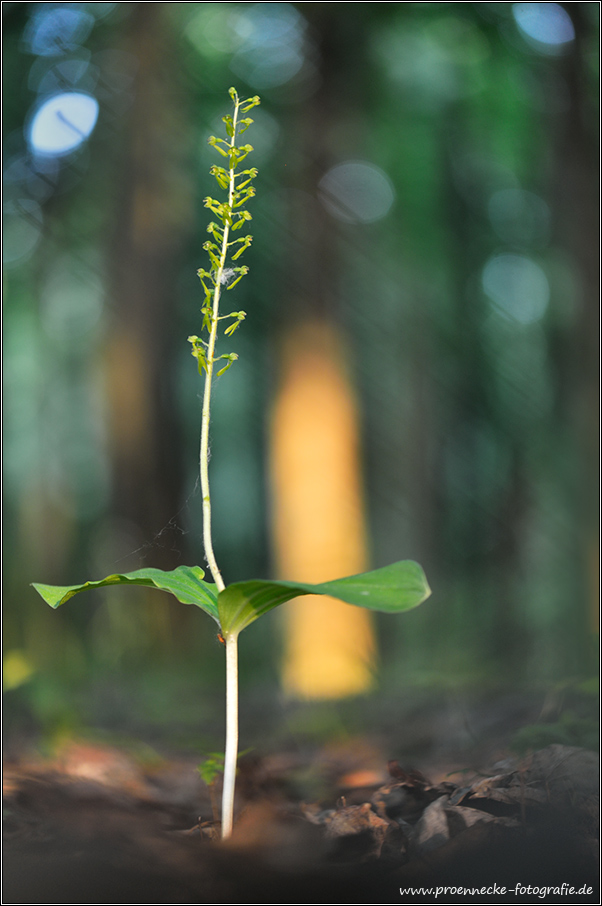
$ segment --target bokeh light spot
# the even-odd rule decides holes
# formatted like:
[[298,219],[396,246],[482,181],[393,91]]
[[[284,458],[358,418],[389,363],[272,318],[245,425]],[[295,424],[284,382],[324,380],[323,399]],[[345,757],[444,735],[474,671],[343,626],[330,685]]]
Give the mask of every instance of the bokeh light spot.
[[491,257],[483,269],[482,278],[483,289],[494,304],[496,311],[509,320],[525,325],[535,323],[544,315],[548,305],[550,294],[549,284],[543,269],[528,257],[512,254],[505,254]]
[[488,205],[488,212],[491,223],[496,233],[503,241],[516,246],[543,245],[547,242],[550,226],[550,211],[548,205],[536,194],[517,188],[499,189],[491,195]]
[[[263,109],[259,108],[255,108],[250,114],[254,121],[252,128],[253,161],[256,165],[269,157],[279,138],[280,134],[280,127],[278,122],[273,116]],[[224,123],[219,122],[222,129]],[[219,134],[216,130],[213,134]]]
[[94,97],[82,92],[63,92],[47,99],[38,107],[32,118],[28,132],[28,141],[34,153],[52,156],[59,156],[70,153],[89,137],[95,126],[99,111],[98,103]]
[[96,328],[102,316],[104,295],[102,283],[94,271],[70,256],[65,256],[56,263],[54,268],[47,276],[41,299],[40,319],[46,335],[57,342],[70,343],[82,338]]
[[10,266],[15,265],[28,258],[36,247],[41,237],[43,224],[43,218],[42,211],[38,203],[33,200],[21,198],[16,203],[8,202],[4,204],[3,215],[3,263]]
[[38,8],[29,22],[24,34],[24,41],[29,50],[36,55],[51,56],[68,53],[76,49],[85,41],[93,27],[95,21],[93,16],[79,8],[79,4],[73,4],[57,6],[53,4],[34,4]]
[[20,650],[11,650],[6,653],[3,658],[3,690],[11,690],[17,688],[29,679],[35,671],[33,666],[28,659],[24,652]]
[[239,47],[245,37],[238,26],[236,13],[231,4],[227,3],[204,3],[196,5],[197,9],[186,26],[185,31],[186,36],[196,50],[205,55],[231,54]]
[[478,28],[466,20],[456,17],[447,16],[431,22],[404,23],[397,29],[387,26],[376,32],[372,42],[372,55],[390,79],[401,84],[406,92],[405,99],[410,105],[426,109],[433,109],[455,99],[476,93],[483,88],[481,69],[490,52],[487,42]]
[[238,18],[235,29],[241,36],[246,35],[245,39],[233,57],[230,66],[231,70],[254,87],[259,89],[279,86],[285,84],[301,70],[305,60],[303,48],[305,21],[299,12],[289,3],[259,3],[253,5]]
[[305,45],[307,24],[300,12],[290,3],[197,3],[198,11],[194,13],[186,26],[186,36],[198,52],[209,58],[230,53],[230,70],[255,89],[274,88],[287,83],[302,71],[307,76],[306,49]]
[[96,85],[98,74],[96,67],[91,66],[88,57],[83,52],[76,58],[62,59],[49,67],[49,61],[44,58],[39,59],[32,67],[29,82],[30,86],[40,94],[46,96],[67,90],[91,91]]
[[55,158],[45,158],[37,157],[27,154],[19,154],[7,163],[3,176],[5,199],[10,198],[16,201],[23,196],[33,198],[40,202],[45,200],[53,194],[59,176],[59,164]]
[[560,4],[543,2],[525,2],[512,4],[512,13],[520,31],[529,44],[544,53],[555,54],[564,50],[567,44],[574,40],[575,34],[572,21],[568,13]]
[[395,199],[395,191],[389,178],[382,169],[373,164],[361,161],[349,161],[337,165],[330,169],[320,181],[318,193],[321,203],[331,215],[346,223],[370,223],[383,218],[389,211]]
[[230,67],[233,73],[255,88],[262,89],[284,85],[300,72],[306,64],[305,47],[306,20],[291,3],[259,3],[251,4],[205,3],[195,4],[198,8],[186,26],[186,36],[199,53],[209,57],[225,54],[231,54]]

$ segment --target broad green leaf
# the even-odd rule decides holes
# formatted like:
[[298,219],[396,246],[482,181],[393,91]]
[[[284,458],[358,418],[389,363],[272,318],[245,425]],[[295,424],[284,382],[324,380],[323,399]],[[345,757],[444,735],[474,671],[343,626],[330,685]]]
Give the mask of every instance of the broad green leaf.
[[214,585],[203,581],[204,571],[198,566],[181,566],[169,572],[153,568],[140,569],[128,574],[115,574],[98,581],[90,581],[80,585],[66,586],[57,586],[32,583],[34,588],[50,606],[56,609],[75,595],[85,590],[113,585],[138,585],[156,588],[171,593],[182,603],[197,605],[219,623],[217,604],[217,593]]
[[231,584],[218,595],[218,612],[223,634],[237,634],[266,612],[299,595],[316,594],[332,596],[354,605],[374,610],[392,613],[402,612],[417,606],[431,594],[424,572],[419,564],[413,561],[401,561],[383,568],[361,574],[319,584],[310,584],[286,581],[254,580]]

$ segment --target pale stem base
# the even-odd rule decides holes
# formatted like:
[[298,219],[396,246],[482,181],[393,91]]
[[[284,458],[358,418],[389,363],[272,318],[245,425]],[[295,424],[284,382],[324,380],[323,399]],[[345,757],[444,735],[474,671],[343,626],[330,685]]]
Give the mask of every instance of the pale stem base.
[[235,781],[238,749],[238,663],[237,644],[238,636],[226,635],[226,738],[222,806],[222,839],[228,838],[232,834]]

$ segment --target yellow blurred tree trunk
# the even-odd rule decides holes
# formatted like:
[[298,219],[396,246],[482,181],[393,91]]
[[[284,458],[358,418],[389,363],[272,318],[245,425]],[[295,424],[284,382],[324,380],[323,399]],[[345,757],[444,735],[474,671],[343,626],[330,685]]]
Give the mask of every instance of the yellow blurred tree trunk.
[[[272,413],[271,442],[274,535],[277,573],[283,578],[318,583],[367,569],[361,484],[357,416],[353,392],[346,376],[340,343],[328,322],[318,321],[291,329],[283,344],[281,383]],[[337,698],[363,692],[372,685],[375,647],[370,613],[333,599],[307,596],[285,605],[284,687],[290,694],[303,698]]]

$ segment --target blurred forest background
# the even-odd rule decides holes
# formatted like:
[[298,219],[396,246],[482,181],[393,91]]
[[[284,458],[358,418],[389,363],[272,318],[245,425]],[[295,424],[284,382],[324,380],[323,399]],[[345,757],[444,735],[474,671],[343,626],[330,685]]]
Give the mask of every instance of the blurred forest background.
[[[222,135],[230,88],[263,98],[248,136],[259,175],[251,204],[253,245],[244,258],[251,271],[230,298],[249,315],[227,349],[240,358],[216,386],[211,471],[217,557],[226,581],[281,575],[315,581],[335,575],[296,575],[313,556],[286,533],[286,508],[299,506],[298,525],[344,565],[335,576],[411,557],[423,564],[434,594],[423,606],[401,617],[382,615],[362,628],[375,679],[362,696],[323,704],[291,704],[314,693],[289,675],[295,628],[283,609],[245,632],[241,646],[243,746],[264,743],[289,708],[312,716],[314,730],[394,723],[402,704],[487,695],[526,695],[569,742],[578,743],[597,661],[597,593],[598,41],[598,3],[4,3],[5,681],[8,735],[15,745],[40,732],[48,738],[92,729],[194,748],[222,747],[223,655],[212,621],[154,590],[99,590],[52,612],[28,583],[69,584],[147,566],[203,565],[198,460],[201,385],[186,337],[200,331],[198,267],[206,266],[206,194],[216,194],[208,135]],[[336,646],[336,621],[297,638]]]

